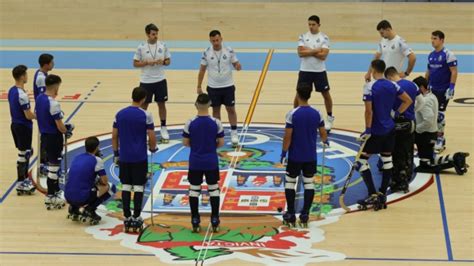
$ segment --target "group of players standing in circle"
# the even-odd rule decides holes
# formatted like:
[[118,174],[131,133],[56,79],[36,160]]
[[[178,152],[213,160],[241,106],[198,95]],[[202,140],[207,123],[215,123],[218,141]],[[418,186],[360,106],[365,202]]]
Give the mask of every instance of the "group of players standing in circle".
[[[364,143],[362,156],[354,164],[368,188],[368,197],[359,201],[360,206],[386,207],[387,190],[407,192],[413,169],[413,145],[417,145],[420,163],[415,172],[434,172],[453,167],[459,175],[467,171],[465,160],[467,153],[460,152],[443,156],[434,153],[443,151],[446,143],[444,133],[446,107],[453,96],[457,75],[457,60],[453,53],[444,47],[444,32],[433,31],[431,39],[434,50],[429,56],[426,74],[411,81],[405,79],[412,73],[416,60],[414,52],[401,37],[394,32],[389,22],[383,19],[377,26],[382,40],[366,75],[363,96],[365,107],[365,129],[360,138]],[[141,214],[144,193],[148,172],[148,150],[152,155],[158,151],[153,115],[146,110],[154,98],[159,110],[161,143],[168,143],[169,135],[166,126],[168,92],[164,68],[171,64],[171,55],[165,43],[158,40],[158,27],[152,23],[144,27],[148,40],[139,45],[133,59],[133,66],[141,69],[140,85],[132,90],[132,105],[118,111],[113,122],[112,141],[115,162],[119,167],[119,177],[122,184],[122,199],[125,231],[139,231],[143,225]],[[324,146],[329,146],[328,135],[334,125],[333,105],[325,64],[330,48],[329,37],[320,31],[320,18],[314,15],[308,18],[309,31],[299,36],[297,51],[301,61],[293,110],[287,113],[281,159],[286,165],[285,192],[288,210],[283,216],[285,224],[294,225],[296,221],[295,200],[297,179],[302,173],[304,184],[304,205],[299,218],[301,224],[307,224],[314,195],[313,177],[316,172],[316,148],[318,130]],[[237,118],[235,107],[235,86],[231,71],[243,69],[233,49],[224,45],[221,33],[215,29],[208,34],[211,45],[202,53],[196,91],[198,95],[195,104],[198,114],[186,122],[182,134],[184,145],[190,148],[188,180],[193,231],[200,231],[200,217],[198,207],[202,184],[205,176],[211,203],[211,223],[214,230],[219,228],[219,206],[220,198],[217,148],[224,145],[224,131],[221,121],[221,105],[225,105],[231,129],[230,134],[232,146],[238,147]],[[62,175],[61,164],[64,139],[72,137],[74,125],[63,122],[64,115],[56,98],[61,82],[60,76],[47,73],[54,68],[54,57],[43,53],[39,58],[40,69],[36,71],[33,83],[35,102],[35,113],[31,108],[25,85],[28,79],[26,66],[18,65],[12,71],[15,82],[8,95],[12,120],[11,131],[18,151],[17,170],[18,181],[16,189],[19,195],[30,194],[36,189],[28,177],[28,168],[33,151],[32,146],[32,120],[37,118],[41,142],[40,151],[41,174],[48,176],[45,202],[47,209],[58,209],[66,205],[58,183]],[[85,139],[86,152],[75,157],[68,170],[64,196],[69,204],[69,217],[97,224],[101,218],[96,212],[97,207],[115,193],[115,186],[109,184],[100,155],[99,141],[95,136]],[[379,169],[383,176],[380,190],[376,190],[367,160],[373,154],[381,154]],[[313,88],[322,94],[328,118],[308,104]],[[208,72],[207,93],[203,93],[202,84],[206,70]],[[402,71],[404,57],[408,57],[408,67]],[[130,208],[132,200],[134,204],[133,214]],[[208,112],[212,106],[212,117]]]

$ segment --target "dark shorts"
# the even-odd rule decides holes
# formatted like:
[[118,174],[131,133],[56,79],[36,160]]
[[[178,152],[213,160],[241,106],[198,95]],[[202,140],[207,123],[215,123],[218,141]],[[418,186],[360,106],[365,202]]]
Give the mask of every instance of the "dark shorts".
[[218,107],[222,104],[226,106],[231,107],[235,105],[235,89],[236,89],[234,85],[231,86],[222,88],[215,88],[207,87],[207,91],[211,100],[211,106],[214,107]]
[[90,191],[88,196],[87,196],[86,200],[80,201],[72,200],[68,199],[70,198],[70,195],[65,194],[65,197],[68,203],[73,206],[76,207],[80,207],[91,204],[95,203],[97,200],[98,199],[97,194],[98,189],[94,186]]
[[394,130],[389,133],[385,135],[373,135],[368,139],[363,151],[369,154],[390,153],[392,153],[394,148],[395,142],[395,132]]
[[165,78],[164,80],[154,83],[140,83],[140,87],[146,89],[147,93],[146,103],[151,103],[152,101],[153,95],[154,97],[154,101],[157,102],[166,102],[168,99],[168,93],[167,82]]
[[439,106],[438,110],[444,112],[446,109],[448,105],[449,101],[445,96],[446,90],[437,91],[433,90],[432,92],[436,97],[438,101]]
[[32,128],[30,128],[24,125],[15,123],[11,123],[11,130],[15,145],[16,148],[21,151],[31,150],[32,144]]
[[190,170],[192,169],[188,170],[188,180],[191,185],[201,185],[203,182],[203,176],[205,176],[207,185],[217,184],[220,178],[219,169],[211,170]]
[[63,134],[48,134],[44,133],[46,134],[41,134],[41,143],[42,147],[46,153],[46,156],[47,162],[54,164],[59,164],[62,157],[63,143],[64,139]]
[[122,162],[119,163],[119,178],[122,184],[137,185],[141,186],[145,184],[147,180],[147,174],[148,168],[147,161],[143,161],[145,162],[130,163]]
[[323,92],[331,90],[330,89],[326,71],[322,72],[313,72],[299,71],[298,80],[298,84],[301,83],[307,83],[312,85],[313,86],[314,84],[315,91],[319,92]]
[[294,178],[298,177],[302,172],[304,177],[313,177],[316,173],[316,161],[304,162],[296,162],[289,160],[287,164],[286,171],[287,175],[293,178]]

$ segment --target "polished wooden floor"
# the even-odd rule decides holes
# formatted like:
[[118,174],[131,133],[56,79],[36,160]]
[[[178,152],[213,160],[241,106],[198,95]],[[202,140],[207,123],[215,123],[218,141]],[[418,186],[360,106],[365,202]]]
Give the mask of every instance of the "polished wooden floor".
[[[441,184],[435,183],[421,193],[390,206],[386,212],[361,212],[342,216],[339,222],[323,227],[327,239],[317,244],[317,248],[344,253],[350,259],[327,264],[334,265],[421,265],[472,264],[474,257],[474,175],[472,170],[465,175],[459,177],[453,171],[441,174]],[[105,1],[73,1],[79,5],[70,20],[66,14],[76,8],[59,1],[30,1],[29,10],[11,0],[1,0],[2,38],[11,39],[39,38],[48,39],[115,39],[142,38],[134,31],[155,18],[151,8],[158,8],[163,15],[155,19],[167,26],[168,38],[194,40],[206,35],[209,27],[220,25],[230,32],[234,32],[239,22],[244,26],[240,32],[230,35],[229,39],[240,41],[293,41],[300,30],[287,11],[292,5],[285,3],[274,5],[265,1],[256,7],[265,9],[266,20],[273,18],[271,14],[287,14],[275,24],[266,22],[265,27],[254,28],[255,15],[249,23],[238,14],[256,14],[257,8],[250,3],[239,3],[229,16],[229,2],[218,4],[226,10],[223,14],[231,19],[232,23],[224,23],[219,14],[204,12],[212,9],[216,1],[204,1],[184,6],[176,1],[156,1],[142,17],[133,1],[120,1],[111,9]],[[84,232],[84,226],[75,224],[65,219],[66,211],[45,211],[41,193],[29,197],[19,197],[12,193],[5,197],[7,190],[16,179],[16,151],[10,134],[8,104],[5,100],[0,100],[0,194],[0,265],[79,265],[107,263],[118,265],[142,264],[147,265],[162,265],[154,256],[93,256],[86,253],[138,254],[142,252],[121,246],[118,241],[101,241]],[[429,39],[420,35],[432,30],[427,21],[441,27],[445,24],[429,18],[438,16],[437,10],[441,7],[448,10],[448,27],[455,41],[461,43],[472,43],[472,5],[447,5],[433,6],[386,3],[372,5],[359,3],[355,9],[339,3],[333,6],[324,3],[326,18],[334,9],[338,16],[333,18],[333,24],[346,19],[355,35],[352,39],[344,27],[331,26],[331,31],[337,31],[336,39],[340,41],[378,41],[374,22],[385,16],[401,25],[405,22],[411,26],[414,22],[392,12],[401,10],[412,13],[423,12],[423,25],[414,29],[406,25],[398,28],[419,43]],[[111,131],[113,118],[117,110],[128,104],[131,90],[138,82],[139,72],[135,70],[76,70],[54,69],[54,73],[63,77],[60,95],[81,94],[80,101],[99,82],[99,86],[71,119],[76,126],[75,134],[71,141]],[[364,73],[329,72],[329,77],[334,104],[335,128],[363,131],[363,105],[361,98]],[[286,112],[291,109],[297,72],[269,71],[252,121],[282,123]],[[196,71],[166,71],[169,87],[168,124],[183,124],[194,110]],[[464,151],[474,154],[474,105],[451,102],[448,109],[446,133],[448,144],[446,152]],[[260,71],[242,71],[235,74],[238,121],[243,121],[259,77]],[[474,74],[459,74],[455,98],[474,98]],[[44,4],[53,9],[53,26],[49,27],[38,16],[26,17]],[[5,91],[13,85],[10,69],[0,69],[0,88]],[[309,7],[317,11],[318,4],[303,3],[294,6],[296,12],[306,18]],[[178,19],[179,10],[184,10],[186,14],[193,14],[194,9],[200,9],[200,16],[194,15],[183,26]],[[79,101],[62,100],[61,105],[67,116],[79,105]],[[110,21],[97,10],[107,10],[115,19],[121,18],[120,30]],[[234,260],[226,261],[224,265],[262,265],[256,261],[252,263]],[[310,103],[324,111],[322,98],[315,94]],[[13,31],[17,12],[26,22]],[[91,9],[91,19],[78,20],[81,13]],[[27,87],[31,89],[34,70],[30,68]],[[444,203],[447,223],[443,223],[440,202]],[[124,20],[125,8],[133,8],[133,15]],[[193,22],[204,28],[195,33],[192,29]],[[453,261],[449,261],[447,243],[451,245]],[[124,22],[138,16],[133,27]],[[156,106],[150,106],[156,120],[158,115]],[[363,21],[363,26],[350,22],[359,18]],[[271,25],[282,28],[270,34]],[[186,31],[185,38],[175,32]],[[468,157],[468,163],[474,165],[473,157]],[[149,1],[142,0],[139,5],[147,5]],[[444,200],[440,200],[439,184]],[[446,241],[446,232],[449,232],[450,240]],[[98,26],[101,33],[93,31]],[[164,13],[162,7],[169,8]],[[74,35],[73,27],[78,29]]]

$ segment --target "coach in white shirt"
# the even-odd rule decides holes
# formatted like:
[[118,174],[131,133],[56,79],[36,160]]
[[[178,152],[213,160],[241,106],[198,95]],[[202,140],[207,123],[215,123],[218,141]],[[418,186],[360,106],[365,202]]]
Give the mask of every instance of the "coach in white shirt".
[[[391,24],[386,20],[383,20],[377,24],[377,31],[381,34],[382,39],[375,54],[375,59],[382,59],[385,63],[387,68],[392,66],[396,68],[401,78],[405,78],[409,76],[413,69],[416,61],[416,57],[413,51],[407,44],[405,40],[398,35],[396,33],[392,28]],[[369,69],[365,76],[366,81],[371,81],[371,70],[369,66]],[[404,62],[405,57],[408,57],[408,65],[405,71],[402,70]]]
[[[320,31],[320,17],[313,15],[308,18],[308,23],[309,31],[301,35],[300,35],[298,43],[298,55],[301,60],[300,69],[298,79],[298,83],[306,83],[312,86],[314,85],[315,91],[320,92],[323,96],[328,117],[325,124],[325,130],[330,131],[334,122],[334,117],[332,113],[332,109],[333,105],[331,96],[329,92],[330,88],[327,76],[325,61],[329,53],[329,48],[330,44],[328,36]],[[295,96],[294,107],[297,107],[297,101]]]
[[145,28],[145,30],[148,40],[145,42],[139,45],[133,59],[133,63],[134,67],[141,68],[140,87],[147,89],[147,97],[143,107],[146,111],[154,96],[154,101],[157,102],[161,124],[161,141],[167,143],[169,139],[169,135],[166,128],[166,120],[167,112],[165,103],[168,99],[167,82],[165,76],[164,67],[170,65],[170,53],[165,43],[158,40],[158,27],[153,24],[148,24]]
[[208,78],[207,91],[210,97],[213,110],[213,116],[221,121],[221,105],[224,105],[227,111],[229,122],[231,126],[231,141],[233,146],[238,146],[237,123],[237,116],[235,108],[235,89],[232,73],[233,69],[240,71],[241,69],[241,65],[233,49],[230,47],[222,45],[222,34],[217,30],[212,30],[209,35],[211,46],[204,51],[201,59],[200,68],[198,76],[197,93],[199,94],[203,93],[202,86],[202,82],[207,68],[208,71]]

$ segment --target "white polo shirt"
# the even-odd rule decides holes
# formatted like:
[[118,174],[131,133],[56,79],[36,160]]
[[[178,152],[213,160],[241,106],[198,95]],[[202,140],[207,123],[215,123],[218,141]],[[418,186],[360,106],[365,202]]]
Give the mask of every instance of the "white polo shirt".
[[[308,47],[309,49],[324,48],[329,49],[330,44],[329,37],[325,34],[321,32],[313,34],[309,31],[299,36],[298,46]],[[311,72],[322,72],[326,71],[325,61],[317,58],[313,56],[308,56],[306,57],[300,57],[301,62],[300,65],[300,71]]]
[[398,72],[402,72],[403,65],[405,57],[406,57],[413,52],[411,48],[407,45],[405,40],[398,35],[397,35],[391,40],[383,38],[379,44],[377,52],[382,54],[381,58],[385,63],[387,68],[392,66],[396,68]]
[[[165,43],[158,40],[156,44],[150,44],[147,42],[141,43],[138,47],[136,52],[134,56],[134,60],[142,61],[155,60],[163,60],[167,58],[171,58],[171,55]],[[161,65],[148,65],[141,68],[141,72],[140,83],[155,83],[161,81],[165,79],[165,75],[164,70],[165,66]]]
[[234,85],[233,76],[232,77],[233,63],[239,62],[235,53],[231,47],[222,46],[221,51],[215,51],[212,46],[209,47],[203,52],[201,60],[201,65],[206,66],[208,73],[208,86],[212,88],[221,88],[228,87]]

